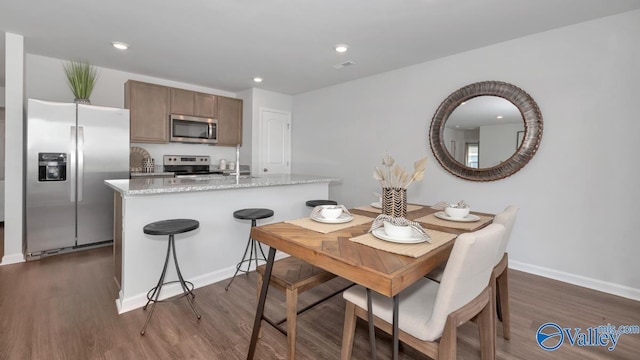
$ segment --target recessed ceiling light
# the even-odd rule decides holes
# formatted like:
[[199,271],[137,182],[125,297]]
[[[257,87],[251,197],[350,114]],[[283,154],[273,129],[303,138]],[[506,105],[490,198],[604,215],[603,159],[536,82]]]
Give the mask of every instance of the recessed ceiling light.
[[123,50],[127,50],[129,47],[129,45],[125,43],[121,42],[114,41],[113,43],[112,41],[112,46],[116,48],[116,49]]
[[334,48],[336,52],[341,53],[343,53],[347,51],[349,47],[348,45],[344,44],[336,44]]
[[502,115],[499,115],[495,118],[500,119],[504,118],[503,117]]
[[254,82],[259,83],[263,81],[264,80],[260,77],[254,77],[253,80]]

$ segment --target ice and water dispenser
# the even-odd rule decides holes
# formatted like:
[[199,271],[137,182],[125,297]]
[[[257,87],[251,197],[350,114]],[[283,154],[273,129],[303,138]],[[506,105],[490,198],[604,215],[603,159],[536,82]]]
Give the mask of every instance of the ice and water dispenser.
[[38,181],[42,182],[47,181],[65,181],[67,176],[66,166],[67,167],[67,153],[38,153]]

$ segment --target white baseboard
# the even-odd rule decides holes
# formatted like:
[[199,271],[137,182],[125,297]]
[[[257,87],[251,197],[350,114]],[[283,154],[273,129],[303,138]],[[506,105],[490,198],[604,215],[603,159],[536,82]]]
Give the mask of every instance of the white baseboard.
[[509,260],[509,268],[568,283],[611,294],[638,301],[640,301],[640,289],[633,288],[613,283],[564,272],[552,269],[524,263],[516,261]]
[[25,262],[24,254],[20,253],[15,254],[5,255],[0,263],[0,266],[18,263]]
[[[195,289],[225,280],[231,278],[234,274],[236,270],[236,266],[234,264],[233,266],[202,275],[194,278],[186,279],[184,280],[191,281],[194,285]],[[143,307],[147,302],[146,292],[123,298],[123,294],[120,290],[119,298],[115,300],[117,309],[119,314],[123,313]],[[160,300],[181,294],[182,290],[181,286],[177,283],[174,283],[163,286]],[[278,251],[275,258],[277,260],[290,256],[288,254]],[[249,271],[255,271],[255,263],[252,263]]]

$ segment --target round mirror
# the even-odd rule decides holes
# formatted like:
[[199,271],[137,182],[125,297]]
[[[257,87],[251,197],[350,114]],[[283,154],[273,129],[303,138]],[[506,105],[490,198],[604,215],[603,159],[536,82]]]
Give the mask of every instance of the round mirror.
[[542,134],[542,118],[539,108],[531,96],[521,89],[511,84],[495,81],[486,81],[469,85],[457,90],[443,101],[435,113],[430,128],[430,145],[437,160],[444,168],[455,176],[474,181],[491,181],[508,177],[522,168],[534,155],[539,145]]

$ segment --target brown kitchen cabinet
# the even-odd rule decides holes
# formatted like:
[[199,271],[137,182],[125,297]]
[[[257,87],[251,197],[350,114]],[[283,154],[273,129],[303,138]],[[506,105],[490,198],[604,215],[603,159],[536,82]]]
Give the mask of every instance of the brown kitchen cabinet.
[[177,114],[209,118],[215,118],[216,114],[216,96],[214,95],[197,92],[181,89],[171,88],[171,114]]
[[125,108],[130,109],[130,136],[131,142],[148,143],[167,143],[169,139],[169,126],[168,121],[170,110],[170,88],[164,86],[136,81],[130,80],[125,83]]
[[225,146],[235,146],[242,143],[242,100],[198,92],[130,80],[125,83],[125,107],[130,110],[130,134],[131,142],[148,143],[167,143],[169,139],[169,114],[176,114],[218,119],[218,145]]
[[217,113],[217,96],[205,93],[195,92],[194,95],[194,110],[193,114],[196,116],[210,118],[215,118]]
[[242,100],[233,98],[218,96],[217,103],[218,135],[218,145],[229,146],[242,145]]
[[171,96],[170,104],[171,114],[189,115],[189,116],[193,115],[194,111],[194,93],[191,91],[180,89],[174,88],[170,88],[170,98]]

